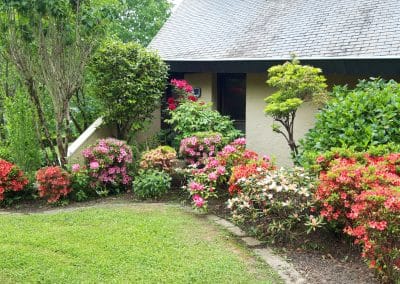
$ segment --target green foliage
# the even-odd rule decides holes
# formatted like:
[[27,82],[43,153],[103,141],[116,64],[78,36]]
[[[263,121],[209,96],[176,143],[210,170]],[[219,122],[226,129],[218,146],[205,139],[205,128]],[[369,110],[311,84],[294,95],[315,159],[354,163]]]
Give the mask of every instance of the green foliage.
[[355,151],[368,151],[372,146],[375,151],[377,146],[385,148],[389,151],[398,151],[400,140],[400,85],[394,81],[387,82],[381,79],[369,81],[362,80],[352,91],[345,87],[336,86],[332,93],[333,98],[317,115],[317,119],[314,128],[309,131],[301,142],[301,150],[299,161],[305,166],[314,164],[317,156],[334,148],[351,148]]
[[159,105],[161,98],[166,86],[167,73],[168,69],[166,65],[159,56],[152,52],[146,50],[136,43],[125,43],[114,41],[108,41],[98,51],[92,62],[92,69],[97,81],[96,93],[103,105],[105,122],[115,124],[117,129],[119,139],[130,140],[135,133],[144,128],[154,112]]
[[181,140],[188,137],[193,136],[198,132],[206,132],[208,131],[220,133],[224,139],[226,139],[225,143],[228,143],[234,140],[234,139],[243,135],[240,131],[235,128],[232,121],[228,116],[223,116],[217,111],[211,109],[211,104],[204,104],[190,101],[186,101],[179,104],[179,105],[175,110],[170,112],[172,117],[165,121],[172,126],[177,135],[174,140],[174,146],[178,147]]
[[135,41],[145,46],[149,44],[151,40],[157,33],[169,16],[171,5],[169,1],[165,0],[123,0],[118,12],[118,16],[111,28],[111,32],[124,42],[130,42]]
[[169,190],[171,186],[171,177],[167,173],[157,170],[148,169],[144,171],[143,170],[139,171],[139,172],[133,183],[133,188],[135,195],[141,199],[155,198],[159,198]]
[[294,138],[293,133],[294,121],[297,110],[304,101],[311,100],[319,104],[323,103],[326,99],[326,90],[327,86],[325,77],[321,73],[321,69],[310,66],[302,66],[298,60],[294,58],[291,62],[287,62],[282,65],[273,66],[268,71],[268,79],[266,83],[270,86],[278,89],[275,93],[265,99],[267,105],[264,110],[266,115],[270,116],[284,127],[285,131],[281,130],[279,125],[274,124],[272,129],[276,132],[282,134],[285,138],[292,152],[296,155],[298,150]]
[[14,97],[5,98],[5,115],[9,155],[12,161],[13,161],[26,172],[33,172],[40,168],[42,161],[42,155],[37,133],[36,118],[31,102],[25,93],[21,91],[17,91]]

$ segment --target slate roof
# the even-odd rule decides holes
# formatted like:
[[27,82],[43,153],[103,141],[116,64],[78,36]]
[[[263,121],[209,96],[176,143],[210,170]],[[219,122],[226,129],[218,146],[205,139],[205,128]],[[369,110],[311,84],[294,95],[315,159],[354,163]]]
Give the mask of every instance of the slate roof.
[[149,47],[158,51],[162,58],[166,60],[196,60],[283,59],[290,58],[290,53],[294,53],[300,58],[334,58],[338,57],[361,58],[400,58],[400,0],[183,0],[151,43]]

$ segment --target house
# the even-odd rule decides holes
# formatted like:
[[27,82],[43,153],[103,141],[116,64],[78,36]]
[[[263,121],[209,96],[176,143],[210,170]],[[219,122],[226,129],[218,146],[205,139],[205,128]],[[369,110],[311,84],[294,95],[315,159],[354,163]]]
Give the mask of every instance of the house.
[[[354,85],[358,79],[372,77],[400,79],[400,0],[215,0],[183,0],[148,47],[157,51],[170,66],[171,78],[184,78],[201,91],[201,100],[213,102],[214,108],[236,120],[237,127],[245,131],[248,143],[248,147],[260,153],[274,155],[280,165],[290,164],[289,149],[283,137],[273,132],[271,128],[272,120],[265,117],[263,110],[265,106],[264,99],[274,91],[265,84],[267,77],[266,70],[271,66],[285,62],[293,52],[303,63],[321,68],[328,80],[329,85],[342,84]],[[299,111],[296,119],[295,136],[300,139],[307,130],[313,126],[316,110],[312,105],[306,104]]]

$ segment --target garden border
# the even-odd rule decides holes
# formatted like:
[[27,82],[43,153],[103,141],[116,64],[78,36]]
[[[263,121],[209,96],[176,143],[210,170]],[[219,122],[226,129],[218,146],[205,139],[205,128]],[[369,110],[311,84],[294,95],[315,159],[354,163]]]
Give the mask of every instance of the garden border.
[[261,247],[262,243],[256,239],[247,235],[244,231],[232,223],[226,220],[215,215],[207,215],[207,219],[221,226],[232,234],[236,237],[242,242],[259,257],[273,269],[277,272],[279,276],[283,279],[285,283],[290,284],[303,284],[307,283],[306,279],[296,270],[292,264],[288,262],[282,257],[274,253],[273,250],[267,247]]

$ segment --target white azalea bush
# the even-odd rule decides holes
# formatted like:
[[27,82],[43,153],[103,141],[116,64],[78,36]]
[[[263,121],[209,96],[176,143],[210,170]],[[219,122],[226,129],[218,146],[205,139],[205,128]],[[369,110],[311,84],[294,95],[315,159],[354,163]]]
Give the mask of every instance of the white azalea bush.
[[266,237],[272,241],[286,241],[299,235],[314,230],[322,225],[323,221],[317,214],[313,214],[315,204],[313,200],[313,194],[315,178],[307,174],[303,168],[290,169],[283,168],[270,171],[263,171],[249,177],[237,180],[236,185],[242,189],[228,201],[228,207],[232,212],[232,219],[236,223],[251,227],[256,233]]

